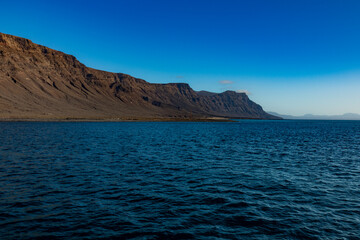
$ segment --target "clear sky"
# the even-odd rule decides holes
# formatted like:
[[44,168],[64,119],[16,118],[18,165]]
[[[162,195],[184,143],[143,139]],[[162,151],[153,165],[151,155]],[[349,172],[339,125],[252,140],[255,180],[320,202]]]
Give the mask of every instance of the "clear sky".
[[256,0],[240,1],[220,0],[216,1],[206,0],[173,0],[75,1],[24,1],[2,0],[0,7],[0,32],[28,38],[37,43],[74,55],[87,66],[103,70],[126,73],[153,83],[187,82],[196,90],[220,92],[228,89],[248,92],[251,99],[262,105],[265,110],[286,114],[299,115],[307,113],[316,114],[340,114],[349,112],[360,113],[360,0]]

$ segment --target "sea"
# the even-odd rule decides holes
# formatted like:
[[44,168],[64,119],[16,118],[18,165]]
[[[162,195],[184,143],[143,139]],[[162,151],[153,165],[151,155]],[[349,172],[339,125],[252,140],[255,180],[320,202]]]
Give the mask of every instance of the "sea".
[[360,239],[360,121],[262,120],[240,120],[236,122],[0,122],[0,239]]

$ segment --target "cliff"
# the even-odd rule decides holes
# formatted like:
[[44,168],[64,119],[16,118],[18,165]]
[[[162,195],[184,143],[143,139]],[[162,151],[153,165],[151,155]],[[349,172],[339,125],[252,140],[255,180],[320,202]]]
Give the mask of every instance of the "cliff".
[[92,69],[79,62],[75,57],[34,43],[27,39],[0,33],[0,119],[28,118],[35,119],[55,119],[78,118],[84,119],[145,118],[196,118],[219,117],[269,119],[277,118],[263,111],[261,106],[251,101],[246,94],[229,91],[218,94],[214,93],[196,92],[186,83],[152,84],[144,80],[120,73],[114,73]]

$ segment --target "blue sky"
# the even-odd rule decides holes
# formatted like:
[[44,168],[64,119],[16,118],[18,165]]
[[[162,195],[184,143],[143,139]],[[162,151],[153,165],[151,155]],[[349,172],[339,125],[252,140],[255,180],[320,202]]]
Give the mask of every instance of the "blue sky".
[[196,90],[203,90],[219,92],[229,89],[247,91],[251,99],[262,105],[265,110],[288,114],[298,115],[307,113],[318,114],[340,114],[348,112],[360,113],[360,0],[313,0],[289,1],[285,0],[211,1],[182,0],[178,1],[139,0],[115,1],[25,1],[1,0],[0,32],[21,36],[43,45],[74,55],[87,66],[103,70],[126,73],[154,83],[187,82]]

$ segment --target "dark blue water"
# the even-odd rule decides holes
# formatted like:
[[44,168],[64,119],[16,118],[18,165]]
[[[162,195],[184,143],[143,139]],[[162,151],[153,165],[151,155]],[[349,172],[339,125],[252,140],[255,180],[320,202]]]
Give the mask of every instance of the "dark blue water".
[[247,121],[233,123],[70,123],[0,122],[0,239],[48,239],[65,238],[86,239],[90,238],[151,239],[275,239],[289,238],[334,239],[359,239],[360,231],[360,122],[353,121]]

